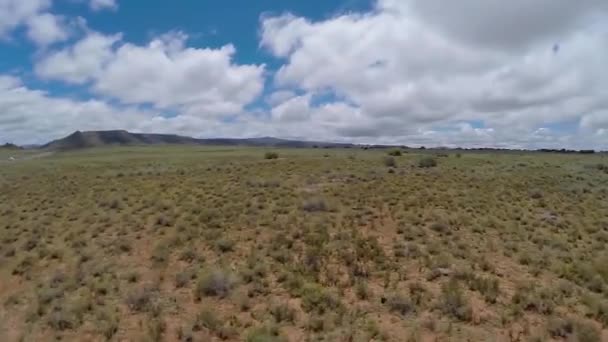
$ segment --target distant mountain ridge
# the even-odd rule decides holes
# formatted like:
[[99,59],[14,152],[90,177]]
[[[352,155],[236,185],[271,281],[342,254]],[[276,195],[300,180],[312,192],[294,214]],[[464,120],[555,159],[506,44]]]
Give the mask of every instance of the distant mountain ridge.
[[21,147],[11,143],[6,143],[2,145],[0,145],[0,149],[11,150],[19,150],[23,148]]
[[58,150],[64,151],[107,146],[125,146],[148,145],[198,145],[221,146],[247,146],[270,147],[354,147],[355,145],[350,144],[288,140],[269,137],[241,139],[224,138],[204,139],[199,139],[190,137],[168,134],[153,134],[133,133],[123,130],[111,130],[109,131],[87,131],[85,132],[77,131],[64,138],[52,141],[42,146],[43,149]]

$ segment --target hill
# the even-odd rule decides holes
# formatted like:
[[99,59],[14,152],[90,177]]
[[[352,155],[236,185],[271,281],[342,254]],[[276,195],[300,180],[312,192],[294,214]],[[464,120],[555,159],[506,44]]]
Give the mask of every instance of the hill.
[[0,149],[9,150],[18,150],[22,149],[21,147],[11,143],[5,143],[4,145],[0,145]]
[[110,146],[145,145],[214,145],[270,147],[351,147],[355,145],[345,144],[321,142],[314,142],[294,140],[288,140],[269,137],[242,139],[219,138],[213,139],[198,139],[190,137],[168,134],[147,134],[133,133],[123,130],[113,130],[111,131],[89,131],[85,132],[77,131],[64,138],[52,141],[42,146],[43,149],[60,150],[72,150],[97,147]]

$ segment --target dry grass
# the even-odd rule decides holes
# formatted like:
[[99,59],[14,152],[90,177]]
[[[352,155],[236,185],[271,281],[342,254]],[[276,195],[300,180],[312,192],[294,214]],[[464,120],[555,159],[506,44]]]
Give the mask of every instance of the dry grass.
[[[339,150],[284,150],[184,148],[126,148],[73,153],[4,165],[0,172],[0,341],[52,340],[265,341],[357,341],[448,340],[607,340],[608,314],[608,190],[607,157],[597,156],[499,153],[423,154],[416,150],[386,156],[387,151]],[[280,157],[269,162],[267,152]]]

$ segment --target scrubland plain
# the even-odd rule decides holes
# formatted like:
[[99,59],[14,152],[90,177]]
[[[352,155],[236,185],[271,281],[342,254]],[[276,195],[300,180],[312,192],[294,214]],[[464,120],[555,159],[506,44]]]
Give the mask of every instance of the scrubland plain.
[[41,158],[0,163],[0,340],[5,341],[382,341],[608,341],[608,157],[601,155],[569,155],[504,152],[499,153],[445,152],[409,150],[207,148],[170,146],[115,148],[59,153]]

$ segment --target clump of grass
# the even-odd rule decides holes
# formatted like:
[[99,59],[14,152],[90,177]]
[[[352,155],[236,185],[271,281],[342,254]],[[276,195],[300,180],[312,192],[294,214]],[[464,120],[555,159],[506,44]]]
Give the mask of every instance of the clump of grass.
[[151,258],[155,263],[160,264],[165,263],[168,261],[170,254],[170,250],[168,244],[164,242],[161,242],[155,246],[152,252]]
[[515,293],[512,298],[512,303],[517,311],[530,311],[545,315],[553,314],[555,308],[554,295],[548,291],[543,289],[537,289],[530,285],[524,285],[522,286],[518,286]]
[[436,167],[438,164],[436,159],[432,157],[424,157],[418,161],[418,167],[423,168],[429,168]]
[[310,283],[304,285],[301,290],[302,306],[305,311],[310,312],[314,312],[315,314],[322,315],[328,312],[341,308],[342,304],[337,296],[318,284]]
[[543,198],[543,194],[541,190],[537,189],[534,189],[530,191],[530,197],[533,199],[539,199]]
[[275,326],[265,326],[261,327],[255,328],[248,333],[246,338],[246,342],[285,342],[288,340],[280,335],[279,329]]
[[277,323],[287,322],[294,323],[296,318],[296,313],[294,309],[285,303],[281,303],[277,304],[273,304],[270,309],[270,313],[274,318]]
[[366,281],[362,280],[358,281],[355,287],[355,293],[357,297],[361,300],[366,300],[370,298],[371,296],[371,291],[368,286]]
[[229,252],[233,250],[235,243],[234,241],[227,238],[222,238],[217,241],[216,242],[216,246],[219,251],[223,253]]
[[575,341],[582,342],[594,342],[602,340],[602,334],[600,329],[590,322],[582,320],[578,320],[574,325]]
[[498,297],[500,293],[499,284],[498,279],[492,278],[487,278],[475,275],[474,273],[467,271],[463,272],[459,272],[455,275],[459,280],[463,280],[468,286],[470,290],[478,292],[482,294],[486,302],[492,304],[496,303]]
[[222,320],[218,318],[214,312],[207,308],[203,308],[196,317],[192,330],[195,331],[199,331],[203,329],[206,329],[212,332],[218,332],[222,325]]
[[404,295],[400,294],[393,294],[386,299],[386,304],[391,312],[394,312],[399,314],[405,316],[415,311],[415,306],[409,298]]
[[55,310],[49,314],[47,323],[52,329],[60,331],[69,330],[75,328],[78,324],[77,319],[74,315],[69,312],[65,310]]
[[276,152],[266,152],[264,156],[264,158],[268,160],[277,159],[279,158],[279,154]]
[[329,207],[325,200],[321,198],[312,198],[307,200],[302,204],[302,208],[304,211],[311,212],[324,212],[329,211]]
[[129,309],[135,312],[145,312],[150,310],[153,303],[155,292],[152,288],[148,287],[140,287],[130,292],[126,297],[125,302]]
[[175,287],[178,288],[182,288],[187,286],[194,277],[194,273],[190,270],[183,270],[185,271],[178,272],[175,276]]
[[394,149],[388,152],[389,157],[390,156],[397,157],[402,156],[402,151],[398,149]]
[[570,320],[557,317],[551,317],[547,323],[547,330],[551,337],[556,338],[566,338],[574,332],[574,323]]
[[472,308],[469,302],[466,298],[459,284],[454,278],[442,286],[441,298],[440,296],[438,307],[443,314],[464,322],[471,322],[473,314]]
[[184,261],[190,263],[197,259],[198,256],[195,249],[194,248],[190,246],[185,249],[180,253],[179,258],[180,261]]
[[397,163],[394,157],[390,156],[386,156],[388,157],[384,157],[383,162],[386,167],[390,167],[393,168],[397,166]]
[[203,297],[213,296],[223,298],[227,296],[236,284],[236,278],[231,272],[221,269],[216,269],[203,273],[196,285],[194,292],[196,300],[199,300]]

